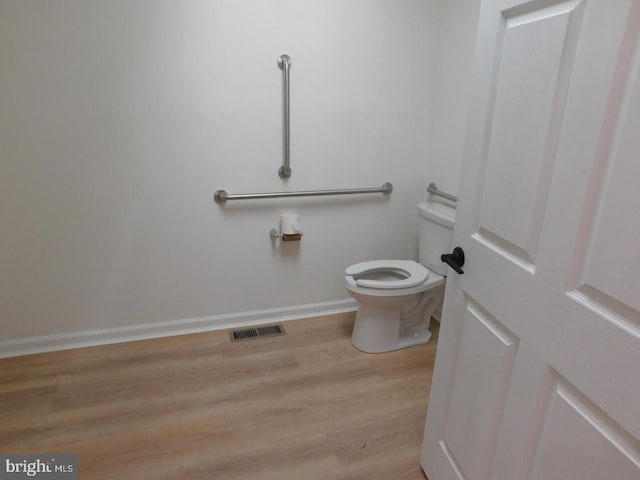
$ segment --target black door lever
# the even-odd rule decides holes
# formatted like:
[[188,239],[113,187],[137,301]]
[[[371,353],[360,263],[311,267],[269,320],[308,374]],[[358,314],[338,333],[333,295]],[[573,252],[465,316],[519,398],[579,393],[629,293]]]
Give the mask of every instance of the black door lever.
[[464,265],[465,258],[463,249],[460,247],[455,247],[451,254],[441,254],[441,261],[448,264],[449,266],[459,274],[463,274],[464,272],[461,267]]

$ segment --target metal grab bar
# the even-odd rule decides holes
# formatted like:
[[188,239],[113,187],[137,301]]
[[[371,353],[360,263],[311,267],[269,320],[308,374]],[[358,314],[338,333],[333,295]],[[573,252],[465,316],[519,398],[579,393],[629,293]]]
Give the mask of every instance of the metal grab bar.
[[457,196],[438,190],[437,186],[435,182],[431,182],[428,186],[426,191],[434,195],[442,197],[453,202],[457,202],[458,200]]
[[378,193],[389,194],[393,191],[393,186],[390,182],[386,182],[381,187],[346,189],[322,190],[282,192],[271,192],[243,194],[230,194],[224,190],[217,190],[214,194],[214,200],[218,203],[224,203],[228,200],[242,200],[270,198],[293,197],[323,196],[338,195]]
[[283,127],[284,131],[283,136],[283,165],[279,168],[278,173],[281,178],[288,178],[291,176],[290,159],[290,100],[290,84],[289,77],[291,65],[291,58],[286,54],[282,54],[278,60],[278,66],[283,72]]

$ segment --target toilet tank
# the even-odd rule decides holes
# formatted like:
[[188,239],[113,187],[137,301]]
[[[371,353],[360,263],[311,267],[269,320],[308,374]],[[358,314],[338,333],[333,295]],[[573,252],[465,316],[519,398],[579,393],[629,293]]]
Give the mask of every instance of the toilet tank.
[[455,219],[455,208],[446,204],[435,201],[431,201],[418,204],[417,208],[419,216],[419,262],[430,270],[442,275],[447,275],[447,265],[440,260],[441,254],[450,253],[452,249],[451,245],[452,241],[453,226]]

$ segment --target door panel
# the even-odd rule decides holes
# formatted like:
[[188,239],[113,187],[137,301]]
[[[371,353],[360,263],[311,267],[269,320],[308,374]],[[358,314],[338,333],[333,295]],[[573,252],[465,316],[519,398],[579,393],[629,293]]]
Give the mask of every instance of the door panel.
[[[629,434],[563,379],[557,377],[550,400],[537,447],[537,454],[530,473],[525,471],[525,478],[556,479],[572,478],[586,480],[598,480],[607,478],[638,478],[640,455],[636,441],[630,438]],[[616,472],[616,476],[612,477],[612,472]]]
[[581,1],[567,1],[536,10],[511,9],[503,14],[504,22],[496,58],[496,87],[489,144],[488,160],[480,217],[480,232],[496,248],[516,257],[533,271],[543,215],[545,210],[558,136],[558,125],[562,119],[565,99],[584,9]]
[[640,478],[640,192],[640,81],[640,2],[632,0],[551,1],[487,0],[482,4],[479,27],[474,102],[468,130],[454,241],[466,251],[465,275],[459,276],[450,270],[421,462],[430,480],[597,479],[636,480]]
[[450,452],[456,452],[456,459],[462,471],[477,471],[487,466],[492,456],[502,411],[510,378],[518,342],[517,338],[487,312],[482,309],[476,302],[469,300],[463,322],[460,340],[460,350],[456,367],[444,444]]
[[[570,86],[566,101],[565,112],[547,204],[555,206],[546,210],[539,249],[544,252],[537,262],[537,274],[543,280],[568,291],[578,288],[583,282],[581,276],[591,242],[593,224],[612,170],[612,161],[620,154],[625,155],[624,150],[620,148],[626,123],[634,119],[629,116],[631,92],[636,88],[638,65],[639,2],[615,0],[611,2],[590,2],[585,10],[579,50],[574,64]],[[609,212],[620,218],[628,218],[626,212]],[[626,192],[624,196],[634,196],[633,192]],[[632,114],[637,120],[637,111]]]
[[[637,170],[638,157],[640,150],[640,90],[638,83],[638,61],[636,57],[634,68],[629,80],[631,88],[630,97],[625,103],[626,110],[621,113],[614,134],[615,139],[607,159],[603,185],[598,196],[594,196],[594,209],[588,212],[583,221],[590,226],[581,240],[588,246],[576,256],[573,264],[577,274],[573,283],[584,296],[586,300],[618,314],[621,318],[631,320],[635,327],[639,327],[640,289],[640,248],[628,248],[623,239],[638,237],[640,230],[640,218],[635,214],[640,204],[640,177]],[[617,232],[610,236],[609,232]]]

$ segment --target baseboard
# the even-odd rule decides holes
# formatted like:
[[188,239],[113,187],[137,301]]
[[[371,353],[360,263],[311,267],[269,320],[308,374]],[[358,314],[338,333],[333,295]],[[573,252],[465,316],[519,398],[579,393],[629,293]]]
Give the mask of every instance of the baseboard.
[[341,300],[276,308],[177,320],[99,330],[81,331],[0,341],[0,358],[12,357],[30,354],[140,340],[162,337],[272,323],[284,322],[297,319],[348,312],[357,310],[357,302],[352,299]]

